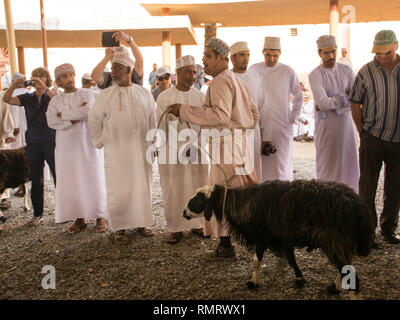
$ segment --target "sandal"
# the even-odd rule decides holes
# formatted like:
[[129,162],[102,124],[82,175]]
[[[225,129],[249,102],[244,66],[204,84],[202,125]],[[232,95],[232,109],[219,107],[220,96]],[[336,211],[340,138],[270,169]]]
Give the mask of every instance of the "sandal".
[[140,233],[146,237],[149,237],[154,235],[154,231],[151,229],[146,227],[143,227],[135,229]]
[[74,234],[78,233],[84,230],[87,226],[87,225],[84,219],[77,219],[68,230],[69,233]]
[[42,222],[43,222],[43,217],[41,216],[35,216],[30,220],[29,224],[32,225],[37,225]]
[[125,230],[120,230],[116,232],[115,231],[114,237],[114,241],[116,244],[123,245],[128,245],[129,243],[129,239],[125,232]]
[[101,233],[106,231],[108,226],[107,227],[107,223],[105,219],[101,218],[102,219],[97,219],[96,223],[95,232],[97,233]]
[[9,198],[5,199],[3,199],[0,204],[0,210],[6,210],[10,208],[11,206],[11,202]]
[[191,233],[202,238],[205,238],[203,230],[203,228],[193,228],[195,229],[191,229]]
[[178,243],[181,238],[182,238],[183,234],[182,232],[175,232],[173,233],[169,233],[167,239],[167,243],[171,244],[175,244]]

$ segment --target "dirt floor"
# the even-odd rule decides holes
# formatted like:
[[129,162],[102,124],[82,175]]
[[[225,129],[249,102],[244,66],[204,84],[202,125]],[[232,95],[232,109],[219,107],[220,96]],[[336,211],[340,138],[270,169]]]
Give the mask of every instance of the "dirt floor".
[[[130,233],[130,245],[120,246],[113,243],[110,231],[100,235],[94,232],[94,221],[91,221],[88,230],[75,235],[66,233],[70,223],[54,224],[55,191],[51,182],[46,184],[44,223],[36,227],[27,226],[33,211],[24,213],[22,198],[12,197],[12,207],[4,213],[8,219],[0,236],[0,299],[158,299],[196,300],[200,299],[255,300],[304,300],[313,299],[340,300],[349,298],[348,291],[332,296],[327,294],[326,287],[336,277],[336,271],[319,249],[310,253],[303,249],[296,250],[297,261],[307,282],[302,290],[294,287],[294,272],[288,267],[281,273],[276,268],[276,258],[270,253],[265,254],[261,270],[261,287],[256,291],[249,290],[245,284],[251,277],[253,253],[236,243],[237,260],[229,262],[217,262],[206,260],[204,256],[206,250],[215,248],[217,241],[213,239],[203,239],[187,233],[177,245],[166,244],[167,233],[161,200],[161,191],[158,174],[155,169],[153,196],[154,227],[155,233],[154,237],[146,238],[134,231]],[[355,258],[353,264],[361,279],[361,297],[365,299],[400,299],[400,257],[399,246],[387,244],[378,235],[377,240],[381,246],[381,250],[375,250],[366,258]],[[294,162],[295,178],[315,178],[315,149],[313,143],[295,142],[294,147]],[[47,273],[41,273],[45,266],[53,266],[56,273],[55,289],[43,290],[42,283]],[[380,181],[377,197],[378,213],[382,207],[382,181]]]

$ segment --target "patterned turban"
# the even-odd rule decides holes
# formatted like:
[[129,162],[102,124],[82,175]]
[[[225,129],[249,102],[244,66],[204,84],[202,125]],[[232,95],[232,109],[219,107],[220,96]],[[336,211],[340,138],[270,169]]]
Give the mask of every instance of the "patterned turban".
[[273,50],[281,50],[280,38],[278,37],[265,37],[264,42],[264,48],[262,49]]
[[194,57],[190,55],[186,55],[186,56],[181,57],[177,59],[176,64],[176,69],[179,69],[183,67],[191,65],[196,66],[195,62],[195,58]]
[[230,48],[230,52],[232,56],[236,54],[237,53],[243,52],[245,51],[249,51],[248,44],[248,43],[244,41],[240,41],[233,44]]
[[222,40],[214,37],[215,38],[211,38],[209,42],[207,43],[206,47],[208,47],[215,50],[216,51],[220,54],[224,55],[227,58],[229,58],[229,54],[230,50],[229,46]]
[[55,80],[56,80],[62,75],[68,72],[74,73],[75,75],[75,70],[73,66],[71,64],[67,63],[60,65],[59,66],[55,68],[54,75],[55,73]]
[[114,57],[112,61],[113,64],[115,62],[121,64],[128,67],[132,70],[132,69],[134,65],[134,60],[133,60],[129,57],[129,53],[128,50],[123,47],[117,47],[122,49],[116,49],[114,53]]
[[336,40],[334,36],[330,35],[323,35],[318,38],[316,42],[317,42],[318,48],[319,50],[336,46]]

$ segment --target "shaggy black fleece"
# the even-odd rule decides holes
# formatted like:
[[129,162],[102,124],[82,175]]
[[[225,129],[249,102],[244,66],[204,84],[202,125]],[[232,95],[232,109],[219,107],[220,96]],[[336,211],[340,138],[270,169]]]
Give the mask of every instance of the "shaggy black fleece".
[[[282,181],[272,181],[244,188],[228,189],[225,211],[225,217],[228,222],[231,235],[237,240],[249,248],[262,247],[268,248],[278,254],[288,248],[299,247],[320,248],[324,251],[331,263],[339,267],[350,263],[354,254],[365,256],[369,254],[375,237],[373,220],[372,215],[362,199],[351,189],[345,185],[332,182],[323,182],[315,180],[296,180],[292,182]],[[215,213],[217,220],[221,221],[224,192],[223,186],[215,186],[210,199],[206,202],[205,217],[210,218],[211,210]]]
[[0,194],[3,193],[6,188],[15,188],[22,184],[29,181],[31,176],[30,166],[26,154],[26,147],[21,148],[12,150],[0,150]]

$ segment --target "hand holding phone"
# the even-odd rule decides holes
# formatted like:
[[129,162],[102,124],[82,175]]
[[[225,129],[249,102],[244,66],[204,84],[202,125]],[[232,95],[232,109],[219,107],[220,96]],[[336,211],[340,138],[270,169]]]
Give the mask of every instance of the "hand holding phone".
[[24,87],[30,87],[35,85],[35,81],[33,80],[26,80],[28,81],[24,81]]
[[120,44],[118,40],[114,37],[112,36],[117,32],[115,31],[108,31],[102,33],[102,46],[105,47],[118,47]]

